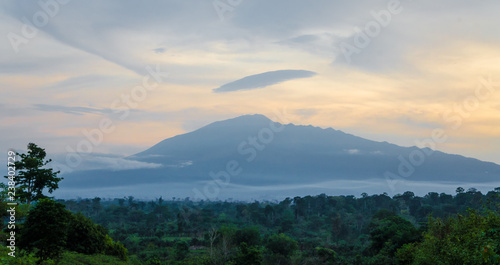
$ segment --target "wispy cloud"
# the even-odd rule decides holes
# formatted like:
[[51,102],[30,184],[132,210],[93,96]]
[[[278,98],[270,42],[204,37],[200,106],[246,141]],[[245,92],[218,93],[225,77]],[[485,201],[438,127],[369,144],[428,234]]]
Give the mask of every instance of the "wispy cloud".
[[295,113],[296,114],[305,118],[308,118],[317,114],[319,112],[315,109],[311,108],[306,108],[304,109],[298,109],[294,111]]
[[108,85],[108,83],[112,81],[115,84],[119,82],[123,77],[120,78],[115,76],[111,76],[96,74],[91,74],[89,75],[84,75],[72,77],[57,82],[43,87],[43,89],[47,88],[56,89],[90,89],[95,88],[97,89],[102,86],[102,84]]
[[240,79],[223,85],[218,88],[212,90],[217,93],[224,92],[228,92],[242,90],[249,90],[254,89],[261,88],[284,82],[290,80],[302,78],[307,78],[316,75],[316,73],[311,71],[301,70],[279,70],[275,71],[271,71],[249,76]]
[[146,168],[158,168],[162,166],[161,164],[152,163],[130,160],[118,157],[95,156],[85,160],[85,170],[94,169],[106,169],[118,171],[119,170],[126,170]]
[[83,107],[63,106],[57,105],[37,104],[32,105],[38,110],[45,111],[55,112],[59,112],[76,115],[93,114],[110,114],[113,112],[111,109],[105,108],[97,108]]
[[[131,160],[127,159],[123,157],[109,154],[95,153],[97,154],[89,154],[83,157],[82,161],[79,166],[71,169],[72,170],[80,171],[91,170],[109,170],[118,171],[122,170],[145,169],[152,169],[162,167],[161,164]],[[64,165],[64,163],[60,163],[65,161],[67,154],[58,154],[54,156],[54,166],[63,173],[70,173],[67,167],[57,167],[60,165]]]
[[345,150],[347,153],[353,155],[358,154],[361,152],[357,149],[348,149],[350,150]]
[[153,52],[157,53],[155,54],[160,54],[165,52],[166,50],[165,48],[161,47],[159,48],[153,49]]

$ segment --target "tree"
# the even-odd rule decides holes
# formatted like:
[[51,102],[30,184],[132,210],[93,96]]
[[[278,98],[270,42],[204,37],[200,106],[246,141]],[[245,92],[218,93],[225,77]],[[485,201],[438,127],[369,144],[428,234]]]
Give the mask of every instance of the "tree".
[[22,202],[26,202],[29,206],[32,201],[36,201],[48,197],[43,194],[43,190],[47,188],[49,193],[51,193],[59,187],[58,184],[63,178],[56,177],[61,171],[54,172],[52,168],[45,168],[45,166],[53,160],[45,160],[46,154],[45,150],[32,143],[28,143],[28,150],[27,154],[22,154],[16,153],[21,159],[15,162],[15,167],[19,172],[16,177],[16,181],[19,188],[16,195]]
[[19,243],[20,248],[34,253],[36,257],[43,261],[49,259],[56,259],[60,257],[66,245],[67,232],[67,224],[72,214],[67,210],[63,204],[45,198],[40,200],[29,212],[27,219],[21,232]]
[[281,263],[283,261],[284,264],[289,263],[290,258],[293,253],[298,249],[298,243],[294,240],[288,236],[282,233],[276,234],[271,235],[267,243],[266,247],[272,255],[272,259],[277,263]]
[[237,230],[235,234],[235,240],[237,245],[239,245],[243,243],[245,243],[249,246],[255,246],[260,245],[261,238],[259,228],[255,226],[251,226],[253,227],[247,227],[240,230]]
[[400,264],[414,264],[418,265],[422,264],[500,264],[500,215],[495,212],[489,212],[485,215],[481,215],[477,212],[470,210],[466,216],[459,215],[457,218],[451,218],[444,220],[430,218],[428,230],[424,234],[422,242],[410,245],[406,245],[396,253],[396,257],[400,260],[405,260]]
[[0,183],[0,218],[2,219],[9,216],[9,212],[7,212],[8,208],[7,204],[8,194],[8,186],[4,183]]
[[257,246],[248,246],[246,242],[242,242],[239,247],[235,259],[234,257],[235,264],[242,265],[260,265],[263,263],[263,259],[262,250]]
[[370,225],[370,234],[371,244],[370,249],[375,256],[375,260],[380,261],[375,264],[393,264],[392,258],[394,258],[395,251],[405,244],[418,241],[420,236],[418,230],[408,221],[386,210],[381,210],[375,214],[372,222]]
[[106,234],[103,228],[95,224],[81,213],[76,214],[71,216],[68,227],[67,250],[73,251],[85,254],[91,254],[102,253],[105,248],[105,238]]
[[219,236],[220,251],[222,259],[222,260],[227,261],[234,247],[234,237],[236,230],[234,226],[229,226],[223,225],[219,230],[220,238]]
[[58,259],[65,250],[73,251],[84,254],[102,254],[115,256],[124,261],[128,259],[127,254],[127,250],[121,243],[113,241],[108,235],[104,227],[95,224],[81,213],[74,215],[69,211],[65,209],[64,205],[47,198],[38,201],[28,214],[27,219],[22,228],[19,244],[21,249],[34,253],[37,258],[41,261],[49,259]]
[[119,242],[114,242],[106,233],[105,238],[105,243],[104,254],[118,257],[119,259],[123,261],[127,261],[128,259],[128,251],[124,246],[123,244]]
[[477,191],[477,189],[473,187],[472,187],[468,189],[467,192],[468,193],[476,193]]
[[407,191],[403,193],[403,198],[406,200],[410,200],[414,198],[415,196],[415,194],[414,193],[410,191]]
[[219,235],[217,228],[213,227],[209,230],[209,231],[207,235],[210,243],[210,258],[213,258],[214,256],[214,244]]
[[336,255],[335,251],[332,250],[327,248],[320,247],[316,247],[315,250],[317,254],[317,255],[320,259],[320,261],[324,264],[335,264],[336,260]]

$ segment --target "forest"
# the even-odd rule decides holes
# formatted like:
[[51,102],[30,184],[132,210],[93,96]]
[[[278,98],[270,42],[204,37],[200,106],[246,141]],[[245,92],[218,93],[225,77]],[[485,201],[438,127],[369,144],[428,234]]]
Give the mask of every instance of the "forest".
[[[67,200],[48,197],[40,187],[58,189],[59,173],[40,166],[48,164],[44,150],[33,144],[27,154],[19,154],[20,159],[17,163],[16,188],[23,191],[16,194],[16,223],[13,231],[9,225],[9,185],[2,184],[0,208],[4,226],[0,236],[4,245],[0,259],[0,264],[264,264],[500,264],[500,186],[484,194],[474,188],[457,187],[455,194],[430,192],[423,196],[417,196],[410,191],[392,196],[385,194],[339,196],[322,194],[311,196],[288,198],[278,201],[193,201],[188,198],[158,198],[150,201],[138,200],[131,196],[123,198],[82,198]],[[14,231],[16,240],[15,257],[12,257],[8,239]]]

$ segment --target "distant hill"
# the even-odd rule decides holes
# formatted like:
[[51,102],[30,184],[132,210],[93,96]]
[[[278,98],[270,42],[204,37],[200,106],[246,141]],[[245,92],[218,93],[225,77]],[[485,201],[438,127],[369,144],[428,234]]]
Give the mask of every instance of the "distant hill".
[[246,115],[235,118],[212,123],[195,131],[166,139],[146,150],[127,158],[133,160],[162,164],[161,168],[114,171],[95,170],[71,173],[64,182],[73,187],[112,186],[123,186],[145,183],[156,184],[183,183],[187,184],[203,181],[217,181],[221,184],[260,186],[273,185],[306,185],[336,180],[361,181],[371,179],[389,180],[388,185],[394,180],[402,179],[410,181],[443,182],[494,182],[500,180],[500,165],[471,158],[414,147],[403,147],[385,142],[372,141],[330,128],[324,129],[318,127],[276,123],[262,115]]

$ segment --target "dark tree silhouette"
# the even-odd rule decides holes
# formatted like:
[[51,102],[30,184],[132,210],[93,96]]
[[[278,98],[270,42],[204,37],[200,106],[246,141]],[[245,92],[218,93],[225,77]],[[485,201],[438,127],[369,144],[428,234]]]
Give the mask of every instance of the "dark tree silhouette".
[[53,160],[45,160],[46,154],[45,150],[32,143],[28,143],[28,152],[24,154],[15,153],[21,159],[15,162],[16,171],[19,171],[16,177],[16,183],[18,186],[16,197],[22,202],[26,202],[29,206],[32,201],[36,201],[43,198],[48,198],[43,193],[44,189],[48,189],[48,192],[51,193],[59,187],[58,184],[63,178],[57,177],[60,172],[54,172],[52,168],[46,168],[45,166]]
[[71,212],[67,211],[63,204],[47,199],[41,199],[29,212],[27,219],[22,230],[19,244],[20,248],[31,252],[35,253],[35,257],[40,258],[39,262],[49,259],[58,259],[63,252],[66,244],[67,232],[67,224],[71,216]]

